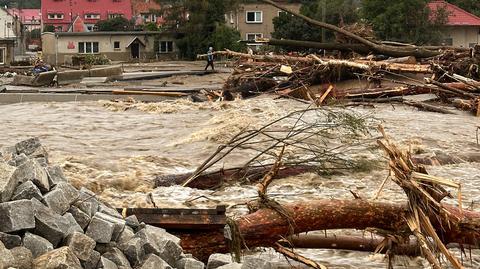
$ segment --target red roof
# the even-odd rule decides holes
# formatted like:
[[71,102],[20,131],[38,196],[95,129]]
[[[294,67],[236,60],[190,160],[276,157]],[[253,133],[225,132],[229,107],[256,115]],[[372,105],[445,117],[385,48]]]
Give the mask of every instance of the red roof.
[[41,10],[39,9],[23,9],[12,8],[8,9],[8,11],[11,15],[19,17],[22,23],[30,22],[35,21],[39,23],[40,22],[40,18]]
[[448,15],[448,20],[446,25],[453,26],[480,26],[480,18],[456,6],[445,1],[438,0],[440,1],[433,1],[428,4],[428,7],[434,12],[442,8],[445,9]]

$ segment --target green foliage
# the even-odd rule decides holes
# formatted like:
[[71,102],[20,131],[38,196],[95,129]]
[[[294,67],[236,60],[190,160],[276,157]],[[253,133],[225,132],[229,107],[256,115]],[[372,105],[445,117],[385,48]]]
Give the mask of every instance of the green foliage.
[[[325,18],[325,22],[335,25],[340,26],[351,24],[359,21],[358,9],[359,9],[358,1],[354,0],[321,0],[317,1],[305,1],[300,10],[300,13],[311,18],[321,21]],[[291,39],[322,42],[322,41],[326,42],[334,38],[334,34],[326,30],[325,35],[326,40],[322,40],[322,29],[310,25],[299,18],[283,13],[281,13],[279,17],[274,18],[274,27],[275,31],[271,34],[275,38]]]
[[143,27],[142,27],[144,31],[158,31],[160,30],[156,23],[152,22],[150,22],[148,23],[143,25]]
[[[444,9],[431,16],[431,11],[427,6],[428,0],[413,0],[393,1],[386,5],[384,0],[363,0],[362,7],[362,14],[365,19],[372,24],[377,35],[380,39],[387,40],[416,43],[417,44],[423,44],[427,43],[432,44],[438,43],[442,37],[439,26],[445,23],[447,17]],[[429,19],[432,17],[436,19],[433,20]]]
[[[170,17],[168,19],[174,22],[169,25],[175,25],[177,30],[183,34],[183,38],[179,39],[177,43],[182,57],[190,59],[194,59],[196,55],[206,53],[209,47],[235,49],[238,45],[235,39],[236,31],[228,30],[225,25],[225,14],[233,10],[236,6],[238,0],[183,0],[183,4],[176,7],[180,10],[170,12],[173,14],[177,14],[178,18]],[[188,20],[180,18],[188,13],[190,14]],[[226,36],[220,36],[223,32]],[[219,45],[214,43],[219,41]]]
[[449,0],[448,2],[458,6],[465,10],[478,16],[480,16],[480,1],[476,0]]
[[101,20],[97,22],[95,26],[98,30],[99,31],[130,31],[134,29],[134,22],[130,21],[123,17],[116,17],[111,19],[105,20]]
[[55,27],[52,25],[45,25],[43,31],[44,32],[55,32]]
[[98,65],[106,65],[110,64],[110,60],[104,55],[103,54],[101,55],[87,54],[84,59],[84,63],[89,66]]
[[33,39],[40,39],[41,37],[41,33],[40,29],[32,29],[34,30],[30,31],[30,37]]
[[219,25],[215,30],[211,38],[215,50],[224,50],[225,48],[236,51],[243,51],[246,47],[244,43],[239,42],[241,39],[240,32],[232,28],[225,25]]

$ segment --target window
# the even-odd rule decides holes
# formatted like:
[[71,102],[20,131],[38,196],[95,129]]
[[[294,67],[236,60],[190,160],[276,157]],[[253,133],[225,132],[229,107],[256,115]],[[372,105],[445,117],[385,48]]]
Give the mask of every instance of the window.
[[120,42],[118,41],[114,41],[114,50],[120,50]]
[[159,52],[160,53],[169,53],[173,51],[173,42],[171,41],[160,41]]
[[115,13],[110,14],[108,15],[109,19],[120,17],[123,17],[123,14]]
[[86,24],[86,27],[88,31],[94,31],[94,25],[89,24],[91,25]]
[[85,14],[85,19],[100,19],[100,14],[92,14],[88,13],[90,14]]
[[250,41],[254,40],[253,41],[260,38],[263,38],[263,34],[261,33],[247,33],[246,36],[246,40],[250,40]]
[[99,42],[78,42],[78,52],[84,54],[89,54],[98,53],[99,51]]
[[147,13],[142,13],[141,15],[143,20],[145,21],[143,22],[150,22],[151,20],[151,14]]
[[263,21],[263,15],[262,11],[247,11],[246,14],[246,22],[249,23],[262,23]]
[[64,15],[60,13],[49,13],[48,15],[48,19],[63,19],[64,17]]
[[6,49],[5,47],[1,47],[0,50],[0,64],[5,64]]

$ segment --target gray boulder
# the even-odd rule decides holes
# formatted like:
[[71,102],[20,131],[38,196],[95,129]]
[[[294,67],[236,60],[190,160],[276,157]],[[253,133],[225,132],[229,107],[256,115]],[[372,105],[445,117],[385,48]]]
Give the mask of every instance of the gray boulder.
[[110,216],[119,219],[123,219],[123,216],[115,209],[102,204],[99,204],[98,211],[99,212]]
[[6,233],[0,232],[0,242],[2,242],[7,249],[11,249],[16,247],[21,246],[22,240],[21,236],[9,234]]
[[111,248],[110,250],[102,255],[102,257],[104,257],[110,260],[116,264],[119,268],[126,268],[124,269],[130,268],[128,269],[132,268],[128,260],[124,254],[117,248]]
[[172,267],[167,263],[161,259],[161,258],[154,254],[150,254],[146,256],[144,261],[139,268],[140,269],[172,269]]
[[97,213],[92,219],[86,230],[86,235],[90,237],[98,243],[107,243],[111,241],[115,226],[114,223],[110,222],[99,217],[98,218]]
[[66,233],[68,237],[68,235],[70,235],[75,232],[81,233],[83,234],[84,232],[81,226],[77,223],[75,219],[71,213],[66,213],[62,216],[69,222],[69,227]]
[[91,238],[82,233],[76,232],[73,233],[67,237],[65,245],[68,246],[77,257],[80,261],[87,261],[91,256],[93,252],[96,245],[96,242]]
[[116,241],[119,236],[124,229],[126,225],[124,220],[122,218],[118,218],[104,213],[98,212],[95,215],[95,216],[111,223],[114,225],[114,229],[113,230],[111,239],[112,241]]
[[227,264],[219,267],[216,269],[242,269],[242,264],[236,263],[230,263],[232,264]]
[[93,250],[90,256],[87,260],[83,261],[81,261],[81,264],[84,269],[96,269],[99,263],[101,256],[102,255],[98,252],[94,250]]
[[53,245],[46,239],[37,235],[28,232],[24,235],[23,240],[23,246],[31,251],[33,258],[35,258],[44,254],[54,249]]
[[80,262],[78,259],[69,247],[62,247],[57,249],[56,249],[46,253],[34,259],[33,264],[33,269],[58,269],[62,268],[75,269],[82,269]]
[[79,209],[79,208],[75,206],[71,206],[68,212],[69,213],[70,213],[81,228],[84,229],[87,227],[91,220],[91,217],[87,214]]
[[207,269],[215,269],[221,266],[228,264],[233,263],[233,260],[230,254],[223,254],[218,253],[210,255],[210,256],[208,260],[207,267]]
[[99,207],[99,203],[96,197],[95,193],[94,193],[87,189],[82,187],[79,192],[79,196],[78,200],[74,203],[74,207],[75,206],[85,213],[91,217],[97,212]]
[[146,254],[145,253],[145,249],[144,247],[145,243],[143,239],[136,237],[138,238],[133,238],[126,243],[126,244],[122,246],[123,248],[121,249],[127,258],[131,265],[139,265],[144,259]]
[[96,268],[111,269],[118,269],[118,266],[112,261],[107,258],[102,256],[98,264],[98,267]]
[[5,268],[5,269],[13,266],[14,262],[14,258],[10,250],[8,250],[0,241],[0,268]]
[[42,146],[38,137],[33,137],[35,138],[30,138],[19,142],[15,144],[15,148],[18,155],[19,154],[23,153],[29,156],[35,153],[38,149],[42,148]]
[[37,200],[36,199],[32,199],[33,208],[35,213],[35,228],[32,233],[39,235],[43,237],[52,243],[54,247],[58,245],[59,242],[68,235],[68,233],[70,226],[70,222],[61,215],[57,214]]
[[116,241],[118,245],[119,249],[120,249],[123,251],[128,242],[134,237],[134,233],[131,227],[126,226],[122,232],[121,232]]
[[165,232],[166,230],[147,225],[146,227],[135,234],[134,238],[141,238],[145,242],[145,246],[144,246],[146,254],[155,254],[161,258],[174,268],[177,262],[180,258],[182,250],[179,244],[180,240],[176,237]]
[[48,193],[44,195],[44,203],[55,212],[58,214],[63,214],[69,210],[71,204],[73,204],[79,196],[79,192],[71,185],[68,183],[60,182]]
[[20,184],[30,180],[44,193],[49,191],[50,187],[47,174],[45,169],[37,161],[33,159],[29,159],[21,165],[17,167],[14,174],[15,180]]
[[16,247],[10,250],[12,255],[14,259],[14,263],[13,263],[12,267],[18,269],[30,269],[32,268],[33,258],[32,254],[30,250],[24,247]]
[[16,187],[18,182],[14,176],[16,169],[15,167],[2,162],[0,162],[0,202],[5,202],[9,201]]
[[35,224],[34,211],[32,207],[32,202],[29,200],[19,200],[15,201],[0,203],[0,232],[11,232],[34,228]]
[[205,267],[205,265],[201,262],[193,258],[183,258],[178,261],[177,262],[176,268],[179,269],[204,269]]
[[47,171],[49,182],[51,186],[56,186],[58,183],[63,182],[67,183],[68,182],[64,175],[62,168],[59,166],[49,166],[51,167],[47,167]]
[[136,216],[134,215],[132,215],[125,218],[126,224],[127,225],[133,229],[137,229],[140,225],[140,224]]
[[274,268],[270,262],[268,261],[257,257],[247,256],[248,257],[244,257],[241,269],[272,269]]
[[36,200],[42,201],[43,199],[42,195],[38,187],[31,181],[26,181],[18,186],[15,190],[11,199],[12,200],[20,200],[25,199],[29,200],[33,198],[38,199]]

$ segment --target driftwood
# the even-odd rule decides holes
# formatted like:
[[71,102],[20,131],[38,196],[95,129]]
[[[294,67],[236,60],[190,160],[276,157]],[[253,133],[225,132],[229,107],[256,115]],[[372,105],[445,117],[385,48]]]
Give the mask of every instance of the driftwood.
[[378,44],[338,27],[327,23],[318,21],[288,9],[277,3],[270,0],[262,0],[262,1],[278,8],[295,16],[300,18],[309,23],[313,25],[333,31],[343,35],[359,43],[364,45],[369,48],[372,52],[389,56],[393,57],[397,57],[412,56],[419,58],[427,58],[439,55],[441,52],[437,50],[433,50],[427,49],[423,47],[413,46],[393,46],[381,44]]
[[[254,213],[236,219],[236,226],[242,238],[244,243],[241,247],[272,247],[278,241],[289,237],[293,228],[294,235],[310,231],[334,229],[359,229],[376,228],[396,232],[409,231],[404,219],[408,210],[407,205],[373,202],[357,199],[355,200],[322,200],[288,204],[283,206],[284,210],[289,213],[293,227],[290,226],[287,220],[275,210],[267,208],[260,209]],[[461,225],[442,226],[438,223],[433,223],[438,233],[442,235],[444,243],[455,243],[466,245],[478,246],[480,241],[480,234],[478,230],[480,219],[480,213],[463,210],[450,206],[446,206],[453,216],[461,220]],[[192,253],[196,258],[207,259],[211,253],[222,253],[229,252],[228,245],[224,237],[224,230],[220,231],[180,235],[182,248],[188,253]],[[477,230],[471,228],[476,226]]]

